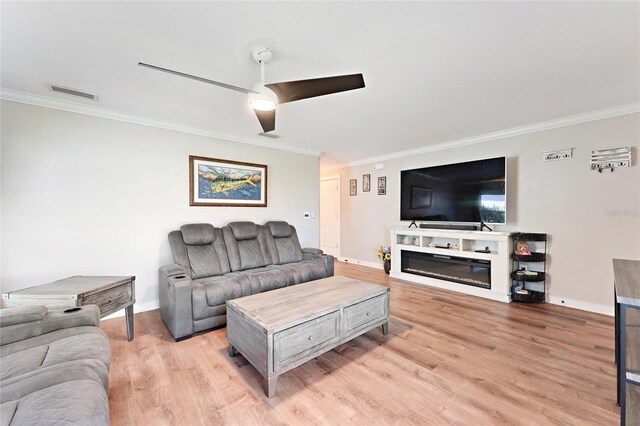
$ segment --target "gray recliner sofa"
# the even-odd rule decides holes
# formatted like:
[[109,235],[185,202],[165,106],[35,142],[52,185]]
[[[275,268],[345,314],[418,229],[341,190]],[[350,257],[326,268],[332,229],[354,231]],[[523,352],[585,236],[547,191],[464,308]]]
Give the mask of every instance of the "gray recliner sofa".
[[100,315],[99,307],[93,305],[86,305],[76,312],[65,313],[61,310],[49,310],[42,305],[0,309],[0,425],[56,425],[60,424],[77,425],[109,425],[108,375],[111,359],[111,352],[107,337],[98,327]]
[[226,324],[226,302],[233,299],[296,284],[333,276],[334,271],[333,256],[323,254],[319,249],[302,249],[295,228],[284,221],[269,221],[264,226],[245,221],[230,223],[221,229],[209,224],[188,224],[168,234],[174,263],[161,267],[159,273],[160,288],[159,293],[161,317],[176,341],[188,337],[195,333]]

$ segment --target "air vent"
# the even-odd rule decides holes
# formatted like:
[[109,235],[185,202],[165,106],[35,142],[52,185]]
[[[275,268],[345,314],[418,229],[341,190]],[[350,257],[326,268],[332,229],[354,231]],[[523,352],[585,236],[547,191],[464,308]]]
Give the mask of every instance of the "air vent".
[[58,92],[80,97],[92,100],[97,101],[98,97],[97,95],[91,94],[77,90],[60,86],[50,85],[50,89],[54,92]]
[[279,137],[281,136],[273,133],[269,133],[261,132],[257,135],[273,139],[281,138]]

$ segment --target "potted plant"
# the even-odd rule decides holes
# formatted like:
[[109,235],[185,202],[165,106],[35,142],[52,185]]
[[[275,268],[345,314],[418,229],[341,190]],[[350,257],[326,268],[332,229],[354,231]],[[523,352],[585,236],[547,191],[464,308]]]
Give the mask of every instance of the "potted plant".
[[386,274],[390,274],[391,264],[391,247],[387,246],[380,246],[376,248],[377,255],[383,262],[384,270]]

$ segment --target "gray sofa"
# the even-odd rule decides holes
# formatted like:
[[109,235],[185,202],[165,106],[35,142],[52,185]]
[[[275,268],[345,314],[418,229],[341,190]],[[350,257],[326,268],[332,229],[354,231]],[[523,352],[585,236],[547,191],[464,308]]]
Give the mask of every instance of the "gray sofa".
[[232,299],[331,276],[334,272],[333,256],[325,255],[319,249],[302,249],[294,227],[283,221],[270,221],[261,226],[251,222],[232,222],[222,228],[216,228],[209,224],[189,224],[169,233],[169,241],[175,263],[161,267],[159,275],[160,286],[159,295],[161,317],[176,341],[191,336],[195,333],[226,324],[226,302]]
[[30,306],[0,309],[0,425],[56,425],[60,424],[91,425],[109,425],[108,374],[111,358],[111,352],[107,337],[98,327],[100,312],[96,305],[88,305],[75,312],[49,311],[45,306]]

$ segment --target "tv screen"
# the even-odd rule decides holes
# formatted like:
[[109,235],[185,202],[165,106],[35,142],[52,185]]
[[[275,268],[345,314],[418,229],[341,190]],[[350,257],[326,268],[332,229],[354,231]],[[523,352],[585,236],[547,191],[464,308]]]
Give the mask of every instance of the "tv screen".
[[506,162],[505,157],[488,159],[401,171],[401,220],[445,222],[460,222],[500,224],[506,224]]

